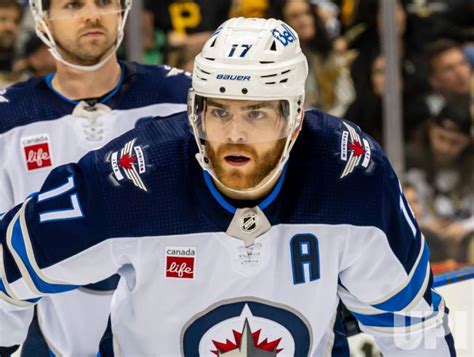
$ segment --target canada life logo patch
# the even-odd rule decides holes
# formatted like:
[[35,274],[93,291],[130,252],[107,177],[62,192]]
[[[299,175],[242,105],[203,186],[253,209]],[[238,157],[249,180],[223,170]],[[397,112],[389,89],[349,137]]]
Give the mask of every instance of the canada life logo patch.
[[37,136],[26,137],[21,139],[21,144],[26,164],[27,171],[33,171],[39,169],[50,167],[53,165],[52,162],[50,142],[49,136],[47,134],[35,135]]
[[165,275],[166,278],[187,279],[195,279],[195,273],[196,248],[192,247],[165,247],[166,256],[166,260]]

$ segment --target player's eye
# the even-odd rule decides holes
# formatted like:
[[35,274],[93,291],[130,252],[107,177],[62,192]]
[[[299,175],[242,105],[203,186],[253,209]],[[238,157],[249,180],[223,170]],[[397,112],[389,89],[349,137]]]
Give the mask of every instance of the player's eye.
[[225,110],[225,109],[220,108],[216,108],[211,110],[211,113],[214,117],[222,119],[226,119],[229,115]]
[[65,9],[73,10],[80,9],[82,7],[82,3],[78,1],[69,1],[71,2],[67,2],[64,6]]
[[114,1],[112,0],[97,0],[96,3],[99,7],[105,7],[110,5],[113,4]]
[[257,120],[264,119],[266,116],[264,112],[259,110],[253,110],[248,113],[248,117],[253,120]]

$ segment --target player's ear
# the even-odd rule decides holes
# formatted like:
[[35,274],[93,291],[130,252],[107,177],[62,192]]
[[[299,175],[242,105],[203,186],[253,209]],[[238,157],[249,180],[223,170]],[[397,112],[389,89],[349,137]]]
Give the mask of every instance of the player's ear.
[[304,119],[305,113],[303,109],[300,114],[297,115],[301,115],[301,117],[299,125],[295,131],[293,132],[292,136],[292,140],[295,140],[299,134],[300,130],[301,131]]

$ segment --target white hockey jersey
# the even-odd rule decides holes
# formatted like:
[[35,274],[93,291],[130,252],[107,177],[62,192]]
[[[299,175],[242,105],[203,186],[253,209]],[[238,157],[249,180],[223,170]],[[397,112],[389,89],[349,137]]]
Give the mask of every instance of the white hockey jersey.
[[[0,215],[22,201],[30,194],[39,190],[46,177],[54,167],[79,160],[88,151],[101,147],[114,138],[133,128],[138,120],[145,117],[166,116],[186,109],[186,95],[191,82],[189,76],[177,70],[168,67],[139,65],[132,63],[120,62],[122,73],[120,82],[114,90],[99,100],[98,104],[68,100],[55,91],[51,85],[52,75],[39,79],[34,79],[7,89],[3,96],[5,100],[0,105]],[[99,341],[105,329],[110,311],[111,291],[95,291],[85,288],[62,295],[43,299],[38,305],[40,327],[52,353],[59,355],[96,355]],[[20,343],[24,340],[32,313],[31,309],[24,312],[22,317],[17,316],[16,323],[24,327],[13,334],[5,331],[9,326],[6,319],[0,318],[0,346],[8,346]]]
[[432,289],[428,249],[402,193],[396,176],[379,146],[352,124],[316,111],[306,112],[303,128],[280,179],[270,194],[260,202],[242,202],[242,207],[236,207],[222,196],[194,159],[197,149],[184,113],[151,122],[124,135],[97,151],[89,153],[80,162],[55,169],[49,176],[40,192],[5,215],[0,227],[4,264],[1,268],[0,307],[4,314],[14,315],[43,296],[68,291],[119,272],[122,278],[113,297],[109,330],[101,344],[100,356],[349,356],[344,334],[338,329],[336,309],[340,298],[358,319],[364,331],[374,335],[385,356],[449,356],[454,354],[452,338],[447,326],[447,312],[443,298]]

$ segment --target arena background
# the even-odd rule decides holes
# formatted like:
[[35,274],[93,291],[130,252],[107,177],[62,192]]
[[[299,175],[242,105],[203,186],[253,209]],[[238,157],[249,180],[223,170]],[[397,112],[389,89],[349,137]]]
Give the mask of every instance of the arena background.
[[[473,338],[474,334],[474,228],[461,238],[443,237],[443,231],[432,232],[429,219],[441,219],[445,222],[464,222],[473,218],[474,207],[473,154],[473,115],[474,9],[473,0],[390,0],[386,1],[366,0],[297,0],[283,1],[261,0],[134,0],[134,5],[129,17],[126,38],[120,54],[122,58],[148,64],[168,64],[187,70],[192,69],[192,59],[209,34],[220,23],[231,16],[283,17],[288,16],[304,34],[305,28],[298,20],[300,8],[291,9],[288,3],[303,2],[311,12],[315,30],[307,41],[305,49],[309,53],[312,81],[308,88],[317,89],[307,107],[316,107],[340,116],[349,117],[381,142],[404,186],[414,190],[416,197],[411,206],[419,204],[426,210],[419,218],[421,228],[427,228],[428,240],[433,232],[432,261],[436,284],[450,307],[450,324],[453,331],[459,356],[474,356]],[[469,145],[461,155],[452,158],[456,170],[468,178],[463,209],[448,213],[430,212],[431,216],[425,212],[438,204],[435,197],[421,195],[417,173],[424,173],[425,166],[411,162],[410,151],[417,147],[418,133],[432,122],[442,125],[444,117],[440,117],[443,108],[454,104],[469,107],[471,113],[469,127],[460,131],[471,139]],[[41,75],[50,68],[50,62],[34,34],[34,26],[25,1],[22,1],[25,12],[18,28],[6,35],[15,35],[14,47],[0,49],[0,89],[34,75]],[[469,70],[470,92],[466,94],[451,92],[435,81],[436,71],[430,46],[441,40],[454,41],[464,54]],[[360,334],[351,338],[351,355],[356,356],[376,356],[380,355],[368,336]],[[382,77],[383,89],[377,92],[374,87],[376,74]],[[377,57],[384,59],[383,68],[374,68]],[[361,78],[370,71],[377,71],[368,81]],[[0,44],[2,35],[2,9],[0,5]],[[450,118],[462,127],[464,118]],[[456,72],[456,68],[448,63],[446,71]],[[433,98],[438,100],[437,104],[438,110],[432,108]],[[333,80],[333,86],[328,88],[328,78]],[[374,65],[357,67],[362,62]],[[448,82],[452,77],[440,77]],[[453,193],[460,187],[452,187]],[[449,191],[444,197],[451,198]],[[351,117],[355,111],[359,116]]]

